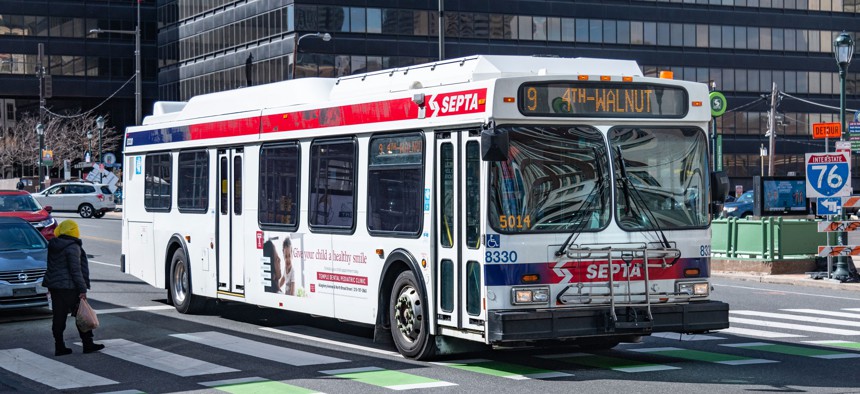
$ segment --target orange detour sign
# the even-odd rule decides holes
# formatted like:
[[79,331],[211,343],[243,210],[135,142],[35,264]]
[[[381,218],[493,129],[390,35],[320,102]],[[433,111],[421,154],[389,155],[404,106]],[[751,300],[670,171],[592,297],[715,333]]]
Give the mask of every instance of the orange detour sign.
[[837,122],[831,123],[814,123],[812,127],[812,133],[813,139],[836,138],[840,138],[842,135],[841,128],[841,124]]
[[823,221],[818,223],[818,232],[841,232],[856,231],[860,231],[860,221]]
[[819,250],[818,255],[819,257],[838,256],[860,256],[860,247],[853,245],[849,245],[845,246],[819,246],[818,249]]

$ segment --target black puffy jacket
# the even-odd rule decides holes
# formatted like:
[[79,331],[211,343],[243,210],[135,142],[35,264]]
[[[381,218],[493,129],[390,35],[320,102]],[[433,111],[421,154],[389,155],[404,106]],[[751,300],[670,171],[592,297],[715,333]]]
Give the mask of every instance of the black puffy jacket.
[[48,246],[48,258],[47,271],[43,280],[42,286],[49,288],[64,289],[76,289],[80,293],[85,293],[90,287],[88,261],[85,253],[81,246],[82,244],[81,240],[77,238],[62,235],[50,240]]

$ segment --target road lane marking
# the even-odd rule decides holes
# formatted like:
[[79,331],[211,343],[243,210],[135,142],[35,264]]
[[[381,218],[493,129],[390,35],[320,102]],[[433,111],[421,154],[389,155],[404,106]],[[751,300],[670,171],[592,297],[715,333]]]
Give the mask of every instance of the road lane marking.
[[[762,291],[775,291],[780,293],[789,294],[802,295],[816,297],[829,298],[849,300],[860,301],[860,298],[852,297],[845,297],[815,294],[807,293],[776,290],[752,287],[730,285],[718,284],[714,284],[715,287],[725,287],[743,289]],[[856,311],[860,311],[860,308],[854,310]]]
[[539,358],[551,359],[590,367],[600,368],[629,373],[649,372],[680,369],[681,368],[667,365],[649,363],[640,361],[585,353],[568,353],[564,354],[542,355]]
[[735,315],[742,315],[760,317],[807,322],[823,324],[848,326],[851,327],[860,327],[860,321],[852,321],[806,316],[802,316],[787,314],[756,311],[738,310],[730,310],[729,313]]
[[123,313],[127,312],[144,311],[167,310],[171,309],[175,309],[175,307],[167,305],[157,305],[155,306],[148,306],[126,307],[121,308],[99,309],[95,309],[96,313],[100,315],[102,314]]
[[252,377],[248,378],[243,378],[204,382],[198,383],[202,385],[233,394],[271,393],[298,394],[310,394],[321,393],[316,391],[278,381],[273,381],[258,377]]
[[731,328],[721,330],[718,332],[728,334],[744,336],[748,336],[766,338],[795,338],[806,337],[805,335],[791,334],[772,331],[757,330],[737,327],[729,327]]
[[799,313],[816,314],[837,317],[849,318],[860,319],[860,314],[856,313],[841,312],[835,311],[830,311],[810,309],[781,309],[784,311]]
[[58,389],[70,389],[117,384],[118,382],[95,375],[43,356],[34,353],[24,349],[17,348],[0,350],[0,367],[18,375],[42,384]]
[[768,352],[791,355],[810,357],[824,359],[833,359],[860,358],[860,354],[856,353],[848,353],[822,349],[771,343],[756,342],[750,343],[720,344],[720,346],[749,349]]
[[693,341],[716,340],[724,340],[725,338],[721,337],[699,334],[691,334],[693,335],[665,332],[660,333],[653,333],[649,336],[674,340],[683,341]]
[[856,342],[839,340],[821,340],[819,341],[804,341],[804,343],[808,343],[818,345],[824,345],[844,348],[860,350],[860,342]]
[[506,378],[516,380],[543,379],[574,376],[572,374],[561,372],[502,362],[485,359],[470,359],[466,360],[457,360],[442,362],[434,362],[434,364],[487,375]]
[[730,323],[757,325],[772,328],[780,328],[801,331],[809,331],[819,333],[831,334],[835,335],[854,336],[860,335],[860,331],[855,331],[840,329],[817,326],[803,325],[797,324],[766,321],[753,319],[739,318],[730,316],[729,319]]
[[100,262],[101,261],[89,260],[88,258],[88,262],[97,264],[110,266],[115,267],[120,267],[120,265],[116,264]]
[[[107,346],[101,352],[119,359],[183,377],[232,372],[236,372],[239,370],[180,355],[140,344],[123,339],[107,339],[99,341]],[[80,345],[80,341],[75,343]]]
[[456,386],[457,384],[429,378],[397,371],[393,371],[371,366],[367,367],[344,369],[319,371],[321,373],[343,379],[347,379],[367,384],[394,390],[406,390],[439,387]]
[[741,365],[772,363],[777,363],[778,361],[762,359],[749,358],[727,354],[684,349],[671,347],[659,347],[657,348],[650,348],[630,349],[630,351],[656,354],[669,357],[728,365],[736,366]]
[[171,334],[171,336],[229,351],[250,356],[278,362],[295,366],[300,366],[347,362],[348,360],[282,347],[212,331],[186,334]]
[[93,240],[98,241],[111,243],[120,244],[123,242],[120,240],[110,239],[98,237],[90,236],[85,236],[83,235],[79,238],[83,239]]
[[271,332],[300,339],[311,340],[322,343],[330,344],[349,348],[353,349],[396,357],[403,358],[403,356],[399,353],[375,348],[354,344],[316,337],[308,335],[291,332],[269,327],[260,327],[260,329]]

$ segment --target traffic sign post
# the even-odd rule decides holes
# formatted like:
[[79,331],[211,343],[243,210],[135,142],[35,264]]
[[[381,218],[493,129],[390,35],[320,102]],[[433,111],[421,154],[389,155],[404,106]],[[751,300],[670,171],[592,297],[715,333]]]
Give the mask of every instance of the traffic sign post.
[[[806,185],[807,197],[825,198],[838,197],[850,197],[852,191],[851,182],[850,153],[844,151],[833,153],[806,153]],[[827,246],[819,246],[819,256],[828,257],[828,277],[836,279],[850,278],[850,274],[847,270],[846,256],[852,256],[860,252],[860,247],[845,245],[847,237],[844,229],[832,231],[841,233],[838,237],[840,246],[829,246],[829,236]],[[838,258],[836,270],[831,273],[831,259],[834,255]],[[835,198],[832,202],[831,206],[835,205]],[[819,209],[823,203],[819,201]]]
[[841,138],[842,136],[841,124],[836,122],[829,123],[814,123],[813,126],[812,133],[813,139],[836,138]]

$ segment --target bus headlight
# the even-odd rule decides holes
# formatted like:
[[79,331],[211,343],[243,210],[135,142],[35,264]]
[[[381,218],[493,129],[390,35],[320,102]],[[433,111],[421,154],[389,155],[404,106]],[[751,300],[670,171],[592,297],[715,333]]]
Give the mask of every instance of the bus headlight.
[[512,299],[511,301],[513,305],[542,304],[547,304],[549,301],[549,287],[529,287],[525,288],[521,287],[516,287],[512,289]]
[[693,296],[709,296],[709,284],[706,282],[681,282],[677,284],[677,293],[690,295]]

